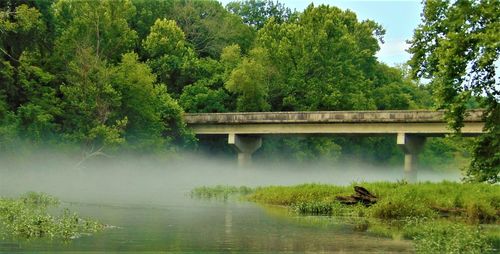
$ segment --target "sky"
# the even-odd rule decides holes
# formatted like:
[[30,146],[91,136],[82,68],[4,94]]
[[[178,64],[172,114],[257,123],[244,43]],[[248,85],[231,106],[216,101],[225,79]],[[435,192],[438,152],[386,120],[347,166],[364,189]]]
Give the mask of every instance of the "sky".
[[[353,11],[357,14],[359,20],[363,20],[370,19],[382,25],[386,31],[384,38],[385,43],[381,45],[381,50],[377,53],[377,57],[383,62],[392,66],[403,63],[410,59],[410,55],[404,50],[408,48],[406,41],[411,39],[414,30],[420,22],[420,15],[422,8],[421,0],[384,0],[386,1],[375,0],[284,0],[279,1],[292,10],[303,11],[309,4],[314,3],[315,6],[322,4],[327,4],[332,6],[336,6],[342,9],[349,9]],[[220,0],[224,6],[234,0]]]

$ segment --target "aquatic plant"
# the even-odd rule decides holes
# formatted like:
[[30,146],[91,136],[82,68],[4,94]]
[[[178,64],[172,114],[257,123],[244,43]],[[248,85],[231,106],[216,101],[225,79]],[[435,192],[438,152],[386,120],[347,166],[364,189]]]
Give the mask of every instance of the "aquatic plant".
[[414,241],[416,253],[486,253],[492,250],[492,247],[486,235],[482,232],[482,228],[477,225],[469,225],[462,223],[453,222],[445,220],[432,220],[412,219],[414,220],[409,220],[405,226],[405,234]]
[[249,187],[243,186],[238,187],[234,186],[222,185],[218,185],[213,187],[204,186],[198,187],[194,189],[190,192],[190,196],[193,198],[208,199],[221,199],[226,200],[232,196],[242,196],[247,195],[253,192],[253,189]]
[[104,225],[94,220],[81,218],[76,214],[71,212],[67,209],[64,209],[62,215],[58,216],[54,216],[48,212],[48,207],[56,207],[60,203],[58,199],[49,195],[42,193],[29,192],[17,199],[7,198],[0,198],[0,227],[3,237],[16,237],[24,239],[48,237],[49,238],[59,238],[65,240],[76,238],[83,234],[93,233],[103,229]]
[[292,210],[299,214],[318,215],[331,215],[333,211],[333,207],[331,203],[327,202],[302,202],[297,204],[293,204],[291,207]]

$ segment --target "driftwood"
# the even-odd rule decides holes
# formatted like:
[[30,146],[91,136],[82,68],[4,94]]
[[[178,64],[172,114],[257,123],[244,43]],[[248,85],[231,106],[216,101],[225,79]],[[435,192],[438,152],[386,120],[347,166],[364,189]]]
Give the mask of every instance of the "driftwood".
[[336,196],[336,201],[337,199],[340,203],[348,205],[352,205],[360,203],[364,204],[365,206],[369,206],[376,203],[377,201],[377,197],[372,194],[366,189],[362,187],[358,186],[354,187],[355,194],[348,196]]

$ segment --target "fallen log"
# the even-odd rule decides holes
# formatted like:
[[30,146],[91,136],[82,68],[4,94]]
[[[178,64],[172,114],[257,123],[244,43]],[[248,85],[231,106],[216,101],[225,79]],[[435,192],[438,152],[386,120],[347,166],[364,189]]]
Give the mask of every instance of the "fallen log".
[[371,193],[366,189],[363,187],[359,186],[355,186],[354,189],[355,193],[353,195],[347,196],[336,196],[336,200],[343,204],[350,205],[352,205],[360,203],[364,204],[366,206],[370,206],[376,203],[378,199],[377,198],[376,196]]

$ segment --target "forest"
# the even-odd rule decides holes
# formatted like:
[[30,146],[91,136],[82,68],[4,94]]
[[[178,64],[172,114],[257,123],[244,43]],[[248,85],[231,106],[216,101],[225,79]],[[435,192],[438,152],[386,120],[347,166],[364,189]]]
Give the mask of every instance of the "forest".
[[[7,153],[23,147],[57,147],[74,150],[86,156],[127,152],[142,154],[177,151],[183,149],[228,153],[230,149],[221,141],[197,139],[183,121],[183,112],[285,111],[428,109],[449,108],[450,102],[462,102],[452,113],[463,113],[465,109],[486,107],[493,116],[487,125],[492,131],[490,137],[482,140],[484,146],[494,147],[499,144],[498,127],[498,96],[493,78],[493,95],[482,96],[479,84],[464,96],[456,93],[446,96],[445,82],[421,82],[419,78],[443,80],[437,67],[432,67],[438,57],[425,60],[430,49],[423,46],[429,37],[425,23],[416,30],[410,51],[414,55],[410,63],[392,67],[376,59],[376,54],[384,40],[385,28],[371,20],[359,20],[354,12],[327,5],[310,5],[301,13],[275,1],[236,1],[223,6],[218,1],[135,0],[72,1],[68,0],[6,0],[0,2],[0,152]],[[395,137],[374,137],[368,138],[340,137],[274,138],[265,139],[263,147],[256,155],[269,160],[290,160],[299,161],[322,160],[333,161],[353,158],[385,165],[400,164],[403,158],[395,143]],[[473,173],[481,181],[497,181],[499,155],[490,149],[482,152],[473,149],[475,141],[452,137],[430,139],[421,157],[424,165],[436,170],[463,167],[472,155],[489,158],[490,174]],[[437,6],[427,5],[428,17],[447,9],[447,5]],[[493,22],[498,25],[498,1],[492,1]],[[493,63],[498,57],[499,47],[498,38],[492,54]],[[420,65],[424,67],[422,72],[414,70]],[[474,160],[479,168],[486,164]]]

